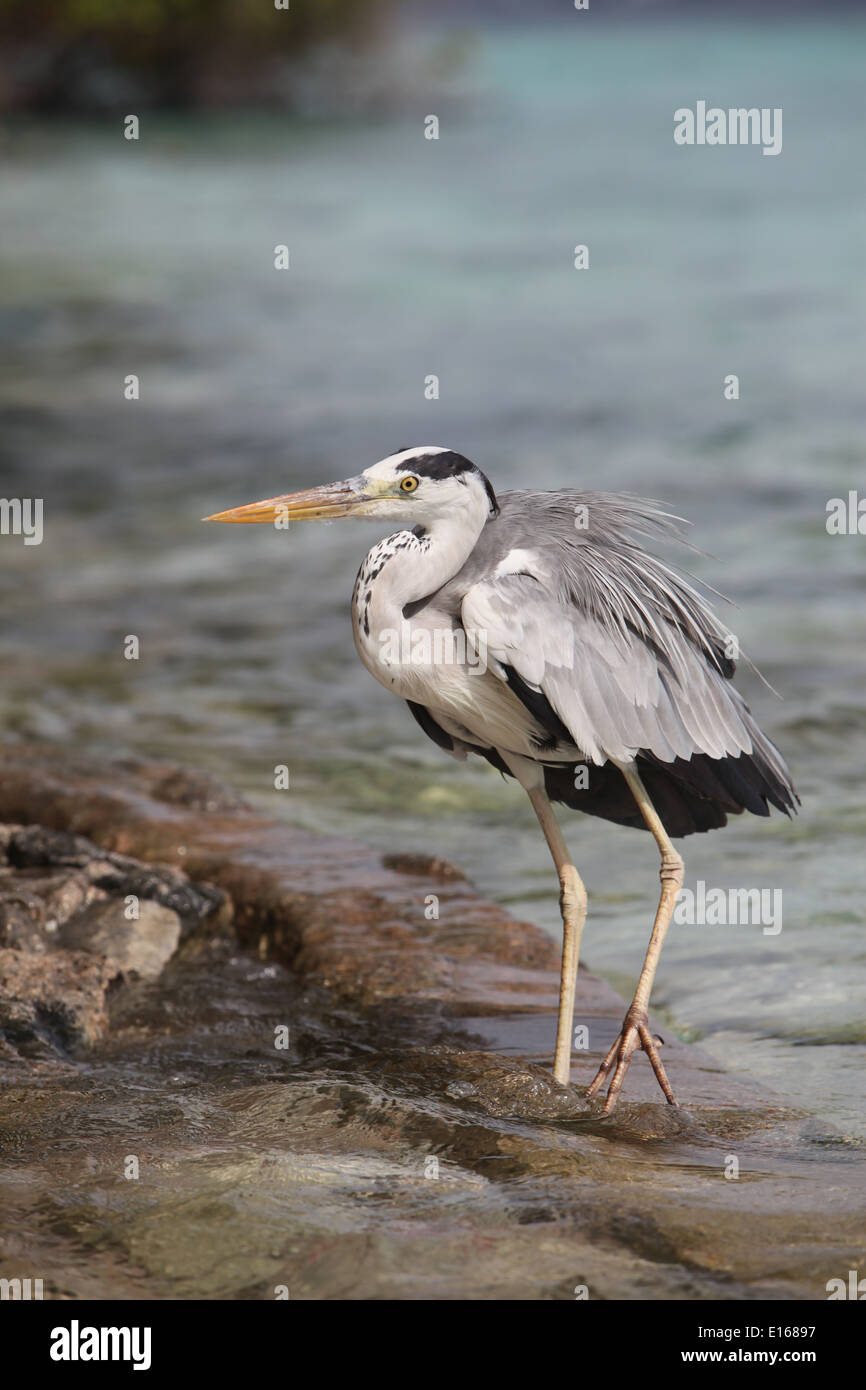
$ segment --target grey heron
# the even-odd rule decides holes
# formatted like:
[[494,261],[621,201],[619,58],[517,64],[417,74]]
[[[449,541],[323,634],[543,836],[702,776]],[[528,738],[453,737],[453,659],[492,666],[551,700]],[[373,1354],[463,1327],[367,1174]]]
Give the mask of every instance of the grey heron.
[[456,759],[479,754],[526,789],[559,874],[563,941],[554,1077],[569,1084],[575,989],[587,894],[551,806],[554,801],[623,825],[650,830],[659,849],[661,890],[645,960],[621,1029],[587,1090],[593,1096],[610,1077],[603,1114],[612,1112],[634,1052],[644,1050],[669,1104],[677,1104],[649,1026],[648,1007],[658,960],[683,880],[683,861],[670,839],[725,826],[729,814],[769,815],[770,805],[790,815],[799,803],[786,764],[731,683],[735,668],[729,635],[699,591],[641,544],[645,538],[680,535],[679,520],[652,503],[630,495],[564,490],[495,492],[487,477],[463,455],[439,446],[404,448],[347,480],[230,509],[205,520],[283,525],[293,520],[368,518],[404,526],[374,546],[361,564],[351,601],[354,639],[362,663],[382,685],[406,701],[421,730]]

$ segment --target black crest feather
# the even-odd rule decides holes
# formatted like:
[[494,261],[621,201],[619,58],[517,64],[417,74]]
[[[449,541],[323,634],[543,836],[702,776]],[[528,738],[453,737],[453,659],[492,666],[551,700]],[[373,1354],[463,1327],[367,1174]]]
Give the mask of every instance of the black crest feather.
[[[478,475],[485,487],[491,506],[491,514],[496,517],[499,513],[499,507],[493,487],[483,472],[473,463],[464,456],[451,450],[419,455],[398,465],[398,471],[412,473],[418,476],[439,480],[450,477],[459,477],[470,472]],[[405,446],[395,452],[399,454],[420,446]]]

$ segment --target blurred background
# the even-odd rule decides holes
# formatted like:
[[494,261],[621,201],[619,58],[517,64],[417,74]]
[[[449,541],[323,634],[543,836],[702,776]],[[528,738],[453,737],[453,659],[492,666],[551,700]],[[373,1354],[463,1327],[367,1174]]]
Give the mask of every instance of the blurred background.
[[[348,601],[359,560],[380,534],[367,526],[209,529],[198,518],[238,503],[351,474],[406,443],[442,443],[475,459],[496,485],[622,489],[660,498],[692,521],[697,553],[676,558],[738,604],[721,612],[782,700],[741,667],[740,687],[790,761],[805,804],[797,822],[738,820],[727,831],[685,841],[686,885],[783,888],[784,928],[673,926],[656,985],[658,1012],[676,1032],[812,1110],[819,1132],[862,1137],[865,961],[862,880],[866,762],[864,536],[827,536],[826,502],[864,484],[864,20],[852,4],[724,6],[632,4],[413,4],[292,0],[288,13],[259,2],[55,0],[35,6],[0,0],[0,366],[0,493],[45,499],[43,545],[0,537],[2,738],[51,740],[101,757],[159,754],[223,776],[269,814],[393,849],[421,849],[454,857],[486,893],[558,933],[545,848],[524,797],[485,765],[458,767],[425,740],[407,712],[360,668],[352,643]],[[591,893],[584,957],[630,996],[649,932],[658,868],[650,838],[568,813],[565,828]],[[672,112],[702,99],[721,106],[783,107],[784,149],[675,147]],[[273,767],[290,765],[291,791],[273,791]],[[274,245],[290,246],[291,270],[274,270]],[[574,271],[575,244],[589,245],[590,269]],[[140,660],[123,659],[125,635],[140,637]],[[740,376],[740,400],[723,398],[726,374]],[[122,136],[127,114],[140,116],[139,141]],[[124,399],[124,378],[140,377],[140,400]],[[424,139],[426,115],[439,116],[440,140]],[[439,376],[439,400],[424,399],[428,375]]]

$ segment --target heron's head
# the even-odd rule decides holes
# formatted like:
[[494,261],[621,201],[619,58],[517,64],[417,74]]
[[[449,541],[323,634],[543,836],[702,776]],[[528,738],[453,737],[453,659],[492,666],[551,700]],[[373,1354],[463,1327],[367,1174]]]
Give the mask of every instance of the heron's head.
[[484,518],[499,513],[494,490],[484,474],[464,456],[438,446],[418,446],[399,450],[354,477],[334,483],[249,504],[204,518],[212,522],[284,524],[292,520],[327,520],[355,517],[425,526],[470,508]]

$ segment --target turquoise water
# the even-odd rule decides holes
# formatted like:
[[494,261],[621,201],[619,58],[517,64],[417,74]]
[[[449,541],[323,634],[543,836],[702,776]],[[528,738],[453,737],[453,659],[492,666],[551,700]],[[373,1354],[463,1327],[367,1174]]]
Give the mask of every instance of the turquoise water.
[[[826,535],[826,500],[866,486],[863,384],[864,343],[863,25],[583,28],[570,24],[479,35],[447,91],[424,75],[423,45],[412,47],[419,80],[400,112],[309,125],[270,116],[146,121],[137,147],[100,128],[10,127],[3,146],[2,326],[3,495],[45,497],[45,541],[39,548],[3,538],[2,733],[76,743],[99,755],[132,749],[209,767],[275,815],[391,848],[423,848],[455,858],[485,891],[556,933],[559,914],[546,850],[521,794],[486,767],[458,767],[422,738],[409,715],[360,669],[352,645],[347,603],[359,559],[381,532],[363,526],[212,530],[199,517],[237,503],[354,472],[406,442],[443,442],[473,457],[497,485],[606,487],[659,496],[695,523],[689,567],[735,599],[729,622],[782,701],[743,670],[740,686],[789,759],[805,804],[798,822],[748,820],[684,843],[687,883],[782,889],[784,928],[674,926],[661,962],[655,1002],[670,1026],[815,1112],[819,1128],[860,1136],[866,981],[861,874],[866,763],[864,537]],[[629,993],[645,947],[657,889],[655,851],[647,837],[568,813],[566,831],[591,893],[584,957]],[[751,148],[679,149],[672,143],[673,110],[697,102],[784,108],[784,150],[776,159]],[[290,244],[291,272],[272,270],[274,244]],[[292,791],[273,791],[273,766],[290,764]],[[424,141],[422,116],[440,114],[440,141]],[[123,377],[140,374],[141,400],[123,401]],[[575,243],[589,244],[590,270],[571,268]],[[723,378],[740,375],[740,401],[724,400]],[[141,659],[123,660],[123,638],[139,635]],[[424,378],[439,375],[440,400],[424,400]]]

